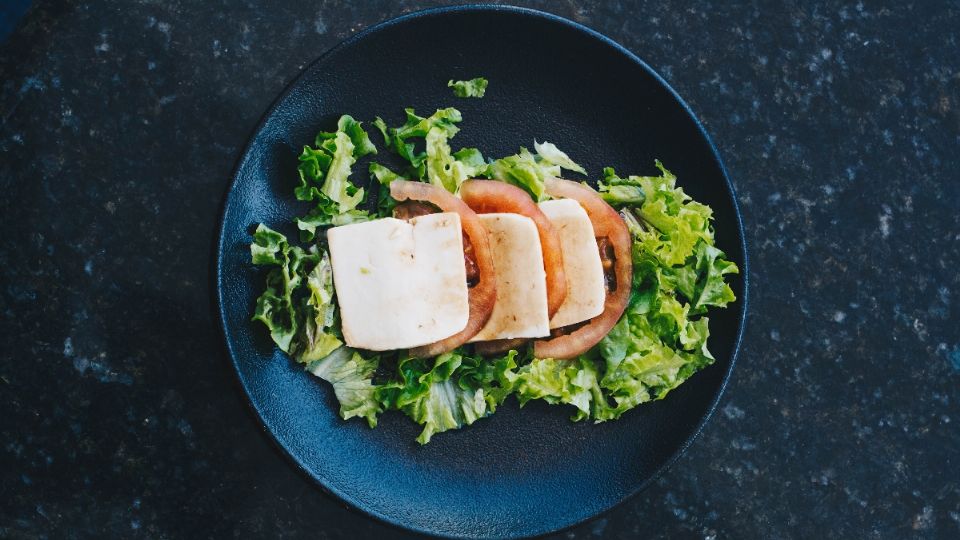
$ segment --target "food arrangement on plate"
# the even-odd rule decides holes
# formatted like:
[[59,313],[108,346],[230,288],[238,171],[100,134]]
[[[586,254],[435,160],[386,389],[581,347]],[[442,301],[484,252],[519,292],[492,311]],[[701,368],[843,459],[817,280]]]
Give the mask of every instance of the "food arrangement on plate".
[[[492,413],[512,394],[522,405],[533,399],[572,406],[574,420],[611,421],[643,402],[660,399],[714,360],[707,346],[709,331],[708,309],[725,307],[736,299],[724,276],[739,271],[714,244],[711,209],[686,195],[671,172],[657,160],[658,175],[621,175],[605,167],[595,190],[586,183],[587,171],[554,145],[544,141],[505,158],[485,158],[478,148],[451,149],[462,118],[457,108],[444,108],[424,118],[407,108],[405,123],[392,129],[379,117],[371,122],[383,140],[379,149],[361,123],[345,114],[332,132],[321,132],[299,157],[299,182],[293,194],[313,206],[295,222],[299,238],[292,239],[260,223],[250,246],[253,263],[270,268],[253,318],[265,324],[278,348],[332,386],[343,418],[362,417],[374,428],[381,412],[398,409],[424,427],[417,440],[424,445],[437,433],[466,426]],[[483,98],[486,79],[448,83],[457,98]],[[376,200],[349,179],[360,159],[367,160]],[[400,166],[381,163],[386,149]]]

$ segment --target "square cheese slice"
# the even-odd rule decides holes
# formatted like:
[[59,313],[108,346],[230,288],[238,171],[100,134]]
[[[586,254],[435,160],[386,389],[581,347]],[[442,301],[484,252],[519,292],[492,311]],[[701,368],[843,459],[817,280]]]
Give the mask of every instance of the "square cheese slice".
[[418,217],[407,221],[389,218],[331,228],[327,232],[336,295],[340,310],[344,340],[348,346],[376,351],[409,348],[432,343],[455,334],[465,328],[469,315],[468,295],[460,218],[457,213],[438,213]]
[[558,231],[563,252],[562,256],[567,283],[567,295],[563,303],[550,321],[550,329],[557,328],[585,321],[603,313],[606,294],[602,264],[592,225],[586,212],[574,199],[558,199],[539,203],[540,208]]
[[481,331],[470,340],[471,342],[501,339],[542,337],[549,335],[549,322],[546,289],[546,277],[538,232],[535,223],[530,218],[510,213],[491,213],[478,216],[487,230],[493,257],[497,280],[497,296],[490,319]]

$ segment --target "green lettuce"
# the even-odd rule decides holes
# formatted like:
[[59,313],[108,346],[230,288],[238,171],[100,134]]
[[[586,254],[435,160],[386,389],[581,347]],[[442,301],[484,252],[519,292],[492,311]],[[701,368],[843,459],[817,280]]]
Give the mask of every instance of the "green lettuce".
[[[668,290],[660,289],[656,279],[639,278],[636,282],[652,285],[652,291],[634,290],[634,296],[642,299],[632,303],[627,312],[594,350],[572,361],[547,359],[535,360],[520,369],[515,389],[521,404],[533,399],[542,399],[551,404],[567,404],[576,407],[572,420],[592,419],[599,422],[618,418],[625,412],[642,403],[663,398],[697,371],[714,362],[707,348],[708,319],[691,317],[688,305],[680,302]],[[641,272],[651,270],[649,264],[637,267]]]
[[511,391],[514,378],[514,352],[497,361],[491,361],[465,355],[459,350],[438,355],[435,359],[401,358],[397,364],[398,378],[377,387],[377,396],[384,409],[399,409],[424,427],[417,440],[421,444],[427,444],[434,434],[468,425],[492,413]]
[[283,234],[277,232],[260,223],[254,233],[254,240],[250,247],[252,263],[256,265],[265,265],[278,266],[283,265],[283,259],[289,249],[289,245],[286,238]]
[[584,173],[584,169],[575,163],[564,153],[550,142],[539,143],[535,142],[535,148],[538,153],[534,154],[522,146],[517,154],[496,160],[489,165],[487,172],[489,177],[515,185],[527,191],[538,202],[546,199],[545,186],[546,179],[552,177],[560,177],[563,169]]
[[[613,399],[616,405],[601,412],[597,420],[617,419],[622,413],[642,403],[664,397],[696,371],[712,363],[713,358],[705,348],[708,335],[706,318],[690,322],[685,316],[670,322],[660,320],[660,326],[655,326],[662,313],[658,311],[646,314],[628,313],[601,342],[599,349],[604,362],[604,374],[599,383],[606,395]],[[691,339],[683,344],[682,333],[686,333]],[[666,314],[668,319],[675,314]]]
[[486,174],[487,163],[486,163],[482,154],[477,148],[462,148],[453,154],[454,158],[465,166],[474,169],[478,176]]
[[518,154],[495,160],[489,167],[489,174],[491,178],[506,182],[521,188],[528,192],[537,201],[546,200],[545,181],[548,177],[560,176],[560,166],[542,164],[525,148],[521,147]]
[[302,311],[295,308],[295,295],[302,286],[309,266],[319,262],[319,256],[315,249],[306,251],[299,247],[290,245],[285,236],[260,223],[254,234],[254,242],[250,245],[251,256],[253,264],[274,267],[267,275],[265,290],[257,300],[253,319],[263,322],[269,330],[273,340],[282,351],[289,353],[295,352],[294,339],[301,327]]
[[366,210],[354,209],[341,213],[334,209],[333,210],[317,207],[301,218],[296,218],[295,223],[297,227],[301,232],[301,240],[308,242],[314,239],[318,228],[333,226],[337,226],[366,221],[373,219]]
[[331,141],[334,149],[333,158],[323,180],[321,192],[337,203],[340,211],[344,212],[353,209],[364,200],[364,189],[355,187],[348,180],[351,171],[351,167],[356,160],[353,154],[355,147],[350,137],[345,132],[337,132],[332,139],[329,139],[323,143],[328,146]]
[[300,346],[295,354],[297,360],[304,363],[322,359],[344,343],[335,335],[336,330],[336,305],[334,301],[333,275],[330,257],[328,251],[323,251],[318,262],[307,276],[306,282],[309,293],[305,300],[304,312],[305,316],[304,334]]
[[604,177],[602,181],[598,183],[598,190],[602,198],[609,204],[615,208],[622,208],[626,206],[638,206],[642,205],[646,197],[642,188],[638,185],[631,183],[629,179],[624,179],[617,176],[614,169],[608,167],[603,169]]
[[375,396],[377,388],[373,381],[373,376],[378,367],[379,357],[364,358],[360,353],[347,347],[340,347],[327,356],[309,363],[306,370],[330,383],[340,404],[340,415],[345,420],[355,417],[365,418],[371,428],[377,426],[377,414],[382,410]]
[[289,244],[285,236],[260,223],[254,234],[254,241],[250,247],[253,264],[273,267],[267,276],[265,290],[257,300],[253,319],[263,322],[269,330],[272,338],[279,348],[300,362],[305,363],[322,358],[343,344],[339,338],[330,259],[329,254],[313,246],[306,250]]
[[[477,148],[464,148],[456,152],[452,151],[448,141],[460,131],[456,124],[462,120],[461,112],[454,108],[438,109],[434,114],[426,118],[418,116],[413,109],[406,109],[406,122],[402,127],[388,129],[382,119],[377,118],[374,123],[383,133],[389,147],[410,164],[410,177],[426,181],[456,194],[462,181],[472,177],[485,176],[488,167]],[[418,150],[416,140],[424,138],[424,150]]]
[[454,95],[461,98],[483,98],[488,82],[483,76],[469,80],[458,81],[450,80],[447,86],[453,89]]
[[598,370],[593,360],[587,356],[582,356],[573,360],[534,359],[519,370],[515,385],[515,391],[521,406],[534,399],[541,399],[550,404],[566,404],[574,406],[576,410],[571,419],[577,421],[592,417],[601,418],[608,407],[598,382]]
[[458,371],[460,388],[473,389],[482,389],[489,413],[493,413],[500,404],[513,392],[517,378],[516,372],[518,351],[512,350],[498,358],[486,358],[479,356],[463,356]]
[[[644,226],[636,237],[645,250],[654,254],[667,266],[681,265],[693,254],[698,242],[702,240],[709,245],[713,245],[712,212],[709,207],[692,200],[682,189],[676,186],[676,176],[668,171],[658,159],[655,163],[662,174],[658,176],[630,176],[625,179],[618,176],[612,168],[605,169],[605,178],[599,184],[601,193],[606,193],[607,200],[616,203],[629,187],[638,188],[643,194],[639,208],[633,207],[636,215]],[[621,204],[636,204],[636,201],[627,200]]]
[[443,130],[433,128],[426,134],[426,148],[427,158],[426,162],[427,180],[432,184],[442,187],[455,194],[464,180],[477,176],[486,170],[486,165],[480,159],[480,165],[476,165],[476,156],[480,152],[475,149],[464,149],[458,152],[468,160],[462,161],[452,154],[448,142],[448,137]]
[[560,150],[552,143],[547,142],[541,143],[534,141],[534,148],[538,155],[546,162],[560,167],[564,169],[580,173],[586,175],[587,173],[583,167],[576,163],[564,152]]
[[640,205],[644,202],[645,198],[644,192],[638,186],[622,185],[601,185],[600,195],[607,203],[616,208],[621,208],[624,206],[629,206]]
[[[605,169],[605,180],[599,185],[606,197],[624,208],[621,212],[633,237],[633,278],[630,303],[625,314],[614,328],[599,344],[599,353],[604,362],[604,374],[600,381],[601,388],[615,403],[599,419],[612,419],[641,403],[662,398],[696,372],[715,361],[708,348],[709,320],[704,314],[708,306],[724,307],[736,298],[723,276],[739,272],[737,266],[726,259],[724,253],[713,246],[710,208],[694,201],[675,185],[676,177],[657,161],[662,176],[631,176],[622,179],[611,169]],[[639,189],[641,193],[632,203],[613,196],[623,186]]]
[[397,201],[390,196],[389,187],[393,181],[403,179],[402,176],[394,172],[387,167],[377,162],[371,162],[369,166],[369,172],[372,178],[377,180],[379,185],[378,196],[377,215],[382,218],[392,216],[393,209],[397,205]]
[[737,274],[739,270],[734,262],[726,260],[725,255],[722,251],[702,240],[697,245],[692,260],[689,264],[676,268],[670,269],[669,274],[678,291],[686,297],[692,303],[691,310],[696,313],[704,313],[708,306],[725,307],[736,299],[734,293],[723,277],[728,274]]
[[316,202],[315,207],[305,216],[295,220],[304,242],[312,240],[318,227],[342,225],[370,219],[367,212],[356,208],[364,199],[364,190],[349,181],[352,166],[358,158],[378,152],[361,124],[348,115],[342,115],[338,122],[338,129],[334,132],[319,132],[315,140],[315,147],[304,146],[299,158],[299,170],[300,184],[293,190],[298,200]]
[[724,307],[735,298],[723,276],[738,272],[736,265],[725,258],[723,252],[714,247],[709,208],[693,201],[674,185],[676,178],[657,161],[660,177],[618,177],[613,169],[605,169],[600,191],[605,199],[620,208],[633,238],[633,277],[630,302],[624,316],[594,349],[574,361],[536,360],[520,368],[515,390],[521,404],[533,398],[576,407],[574,421],[592,417],[596,422],[615,419],[625,412],[642,403],[663,398],[692,375],[715,360],[708,348],[709,320],[704,315],[708,306]]
[[315,146],[319,147],[323,147],[326,142],[332,139],[336,139],[338,133],[344,133],[349,137],[353,148],[352,153],[354,158],[358,159],[369,154],[377,154],[377,149],[370,140],[368,134],[362,127],[362,122],[356,121],[351,115],[342,115],[338,121],[337,131],[333,132],[319,132],[315,139]]
[[[413,139],[426,138],[429,131],[435,130],[441,133],[447,138],[453,137],[460,129],[455,125],[463,119],[461,113],[455,108],[438,109],[434,114],[427,118],[418,116],[412,108],[405,109],[406,119],[405,123],[400,127],[386,129],[385,139],[389,148],[393,150],[402,158],[408,162],[417,173],[417,178],[424,178],[427,155],[426,150],[418,150]],[[379,122],[375,121],[378,129],[385,129],[385,124],[378,118]]]

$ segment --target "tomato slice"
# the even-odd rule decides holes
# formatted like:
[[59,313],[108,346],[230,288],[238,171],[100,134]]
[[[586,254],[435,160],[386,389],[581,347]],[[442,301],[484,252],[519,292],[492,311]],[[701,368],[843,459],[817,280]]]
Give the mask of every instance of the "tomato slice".
[[419,201],[406,201],[396,205],[393,210],[393,217],[399,219],[407,221],[420,216],[436,213],[437,209],[432,205],[428,203]]
[[541,246],[546,277],[548,308],[548,315],[551,319],[563,303],[567,294],[567,283],[563,265],[561,244],[558,232],[552,223],[540,209],[527,192],[515,186],[503,182],[491,180],[467,180],[461,185],[460,196],[467,205],[478,214],[497,213],[512,213],[521,215],[532,219],[536,225]]
[[393,198],[400,202],[408,200],[429,202],[444,212],[455,212],[459,214],[463,231],[469,240],[478,271],[479,277],[475,284],[469,288],[469,317],[466,327],[459,333],[434,343],[411,349],[410,354],[419,357],[435,356],[451,350],[465,343],[482,329],[491,315],[496,297],[496,280],[493,261],[486,230],[473,210],[460,199],[442,188],[427,183],[396,180],[390,184],[390,193]]
[[632,282],[631,235],[622,217],[591,188],[576,182],[560,179],[547,179],[546,192],[556,198],[568,198],[576,200],[585,210],[593,226],[595,237],[607,240],[613,251],[613,280],[608,285],[603,313],[567,334],[543,340],[537,340],[534,344],[534,355],[538,358],[570,359],[584,353],[598,343],[616,324],[628,305]]

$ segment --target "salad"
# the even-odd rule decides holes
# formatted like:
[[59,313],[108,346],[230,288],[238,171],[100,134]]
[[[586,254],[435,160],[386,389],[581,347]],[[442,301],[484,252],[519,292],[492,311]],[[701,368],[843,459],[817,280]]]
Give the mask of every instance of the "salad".
[[[424,117],[406,108],[404,123],[392,128],[380,116],[370,121],[374,132],[349,115],[341,116],[334,131],[321,131],[299,156],[299,179],[292,192],[308,209],[293,221],[298,237],[287,236],[259,223],[250,246],[252,263],[267,268],[265,289],[257,300],[253,319],[264,324],[277,348],[333,387],[343,419],[362,418],[373,428],[384,411],[399,410],[423,427],[417,442],[427,444],[436,433],[467,426],[489,415],[513,395],[521,406],[534,399],[572,408],[572,420],[612,421],[641,403],[660,399],[714,360],[708,348],[709,310],[728,306],[736,298],[725,277],[739,270],[714,244],[711,209],[686,195],[672,172],[656,160],[656,175],[619,175],[612,167],[604,168],[594,190],[585,183],[589,173],[552,143],[534,141],[533,151],[521,147],[516,154],[498,158],[485,157],[478,148],[453,149],[451,142],[460,130],[462,114],[451,106]],[[456,239],[456,260],[440,248],[417,257],[446,262],[440,269],[453,271],[443,317],[418,310],[412,304],[439,305],[440,300],[425,301],[430,284],[414,289],[425,272],[386,265],[372,270],[362,265],[346,270],[348,262],[374,256],[355,240],[362,234],[412,234],[430,219],[438,230],[456,226],[447,236]],[[490,330],[499,309],[533,309],[530,302],[507,303],[508,282],[494,270],[507,256],[528,257],[530,249],[507,252],[488,247],[481,230],[495,231],[493,221],[518,222],[503,230],[534,235],[536,262],[512,265],[518,277],[543,283],[543,301],[535,316],[512,317],[516,327],[506,333]],[[576,277],[567,239],[549,232],[560,215],[560,202],[589,217],[598,246],[582,257],[596,257],[601,266],[599,299],[584,292],[596,304],[571,324],[561,316],[585,277],[565,281],[564,270]],[[401,272],[411,288],[408,309],[363,311],[364,290],[397,282]],[[365,329],[354,321],[379,315],[400,324],[421,316],[444,327],[387,338],[389,327]],[[481,98],[488,87],[485,78],[448,83],[457,97]],[[364,165],[371,181],[363,188],[350,179]],[[417,344],[393,348],[390,343]]]

